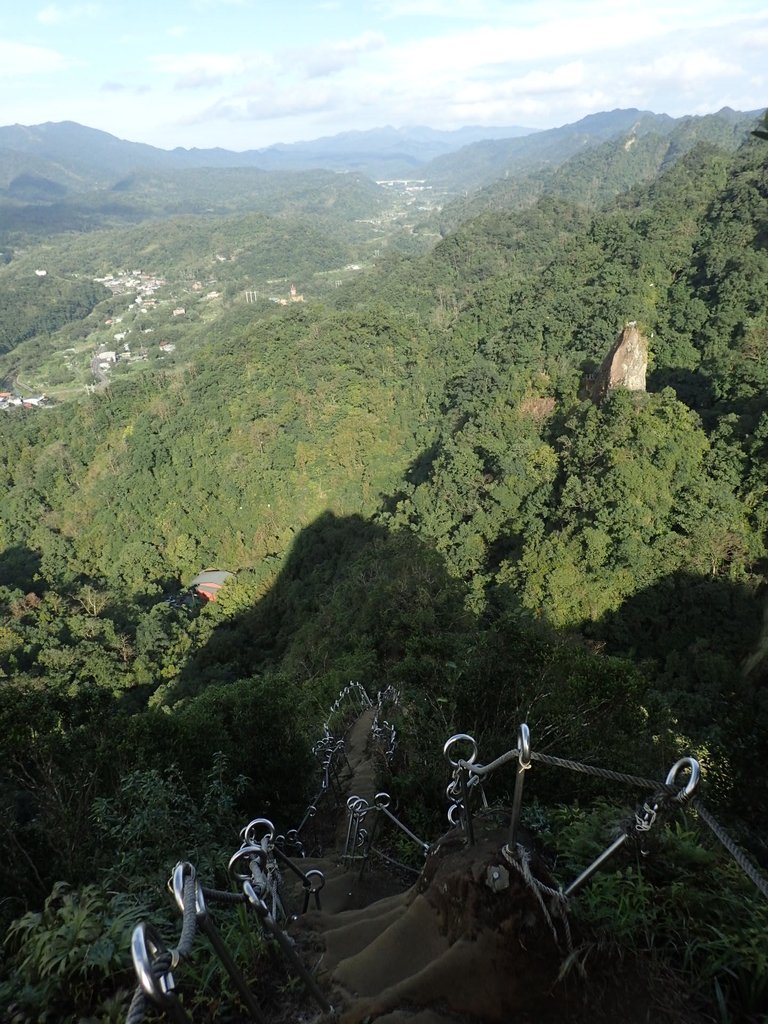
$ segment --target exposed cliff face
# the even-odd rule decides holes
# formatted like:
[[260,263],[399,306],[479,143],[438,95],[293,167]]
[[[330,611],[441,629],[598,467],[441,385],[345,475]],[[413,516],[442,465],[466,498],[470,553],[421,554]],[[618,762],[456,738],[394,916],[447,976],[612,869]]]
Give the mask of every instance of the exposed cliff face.
[[646,375],[648,359],[648,344],[644,336],[639,332],[636,322],[630,322],[625,327],[598,371],[592,389],[592,394],[595,401],[601,401],[609,391],[619,387],[634,391],[646,391]]

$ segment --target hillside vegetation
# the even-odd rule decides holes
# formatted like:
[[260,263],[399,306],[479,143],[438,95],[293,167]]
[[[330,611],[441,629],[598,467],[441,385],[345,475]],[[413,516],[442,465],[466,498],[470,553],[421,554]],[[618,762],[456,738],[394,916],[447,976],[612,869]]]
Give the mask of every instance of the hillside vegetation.
[[[238,296],[247,279],[265,280],[291,261],[300,283],[350,261],[360,249],[319,222],[264,216],[181,218],[72,239],[67,247],[83,275],[76,301],[92,307],[101,300],[92,279],[112,265],[138,263],[186,282],[209,275],[211,252],[236,257],[220,279],[229,289],[212,312],[178,333],[192,340],[184,360],[149,362],[75,402],[0,416],[0,721],[5,755],[0,773],[0,862],[7,922],[39,907],[57,880],[146,896],[179,854],[211,857],[218,826],[256,807],[290,825],[306,803],[310,774],[308,742],[339,687],[354,678],[375,689],[394,683],[406,697],[400,728],[407,753],[393,787],[434,835],[444,813],[441,746],[454,731],[474,734],[489,758],[512,746],[521,720],[556,754],[661,778],[683,752],[701,759],[708,801],[758,862],[768,863],[763,752],[768,719],[764,609],[768,467],[768,145],[754,138],[734,148],[698,141],[673,160],[651,133],[637,144],[645,168],[626,189],[596,190],[606,150],[578,154],[525,207],[482,210],[415,256],[383,244],[366,266],[299,304],[246,303]],[[614,957],[631,953],[686,987],[700,1020],[758,1020],[768,1009],[768,983],[762,939],[767,913],[744,880],[710,850],[691,817],[673,859],[689,885],[682,894],[657,865],[647,902],[624,933],[617,906],[622,865],[582,912]],[[617,390],[595,403],[585,385],[627,321],[635,321],[651,346],[647,394]],[[586,829],[611,791],[544,777],[535,779],[539,825],[552,833],[568,814],[572,829]],[[54,999],[52,985],[10,942],[0,996],[24,1022]],[[238,573],[212,604],[189,607],[170,602],[202,568],[215,565]],[[5,344],[32,369],[29,330],[71,330],[54,321],[39,328],[21,290],[23,316]],[[47,253],[52,273],[67,274],[63,248],[34,249],[28,240],[2,273],[17,273]],[[75,1004],[56,990],[60,1020],[95,1014],[110,990],[106,980]],[[181,793],[209,793],[206,819],[184,819]],[[149,826],[154,801],[167,807],[167,830]],[[221,783],[232,799],[217,803],[213,789]]]

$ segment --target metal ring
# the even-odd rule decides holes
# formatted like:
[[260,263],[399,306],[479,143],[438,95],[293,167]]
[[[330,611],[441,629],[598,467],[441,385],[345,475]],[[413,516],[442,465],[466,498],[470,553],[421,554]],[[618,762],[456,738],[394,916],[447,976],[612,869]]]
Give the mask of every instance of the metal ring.
[[518,752],[519,764],[521,768],[526,769],[530,768],[531,764],[531,750],[530,731],[527,723],[521,723],[518,728]]
[[190,877],[194,880],[195,892],[195,911],[198,921],[206,916],[207,910],[204,895],[193,865],[187,861],[176,863],[169,885],[179,910],[183,914],[185,909],[184,902],[184,893],[186,878]]
[[305,873],[305,878],[304,887],[308,893],[316,893],[322,890],[325,884],[325,877],[322,871],[315,869],[311,869]]
[[460,811],[459,805],[454,803],[450,806],[448,811],[447,816],[449,823],[453,826],[457,826],[460,824],[460,820],[457,820],[457,816]]
[[142,922],[134,928],[131,941],[131,952],[135,970],[142,990],[158,1005],[168,1005],[171,1001],[170,994],[175,986],[174,980],[170,971],[158,977],[153,974],[152,965],[158,954],[169,952],[156,929],[148,923]]
[[477,744],[473,737],[466,734],[456,734],[449,738],[444,745],[443,753],[452,767],[459,767],[460,762],[452,759],[449,754],[450,747],[459,742],[466,742],[472,745],[473,752],[469,758],[463,759],[466,764],[472,764],[477,760],[478,750]]
[[[275,827],[269,819],[263,818],[255,818],[240,832],[246,844],[252,845],[261,842],[264,838],[273,839],[275,832]],[[266,826],[263,836],[257,837],[254,833],[254,829],[258,826]]]
[[682,802],[688,800],[695,792],[699,784],[701,775],[700,766],[698,761],[692,757],[683,757],[674,764],[668,773],[666,780],[666,785],[671,786],[676,784],[676,777],[682,768],[687,767],[690,769],[690,776],[685,786],[676,795],[675,799]]
[[375,805],[377,808],[384,809],[389,807],[391,802],[391,798],[389,794],[385,792],[380,792],[375,795],[374,800]]
[[179,909],[183,912],[184,906],[183,889],[184,891],[184,881],[188,875],[195,876],[195,870],[192,864],[187,861],[179,861],[175,866],[171,877],[168,882],[168,888],[175,900]]
[[[241,882],[250,881],[253,877],[250,870],[245,874],[235,871],[234,868],[240,858],[248,857],[250,864],[250,859],[254,857],[263,862],[264,858],[264,851],[259,846],[244,846],[233,854],[228,864],[228,872],[230,876]],[[261,867],[265,866],[262,862]]]

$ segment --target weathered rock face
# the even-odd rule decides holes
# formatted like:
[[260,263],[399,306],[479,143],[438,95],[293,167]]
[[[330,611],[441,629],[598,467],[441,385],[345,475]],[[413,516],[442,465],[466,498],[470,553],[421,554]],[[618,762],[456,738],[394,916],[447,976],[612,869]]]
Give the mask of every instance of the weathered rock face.
[[627,324],[597,373],[592,390],[593,399],[600,402],[611,389],[622,388],[633,391],[646,391],[646,375],[648,359],[648,341],[640,334],[635,321]]

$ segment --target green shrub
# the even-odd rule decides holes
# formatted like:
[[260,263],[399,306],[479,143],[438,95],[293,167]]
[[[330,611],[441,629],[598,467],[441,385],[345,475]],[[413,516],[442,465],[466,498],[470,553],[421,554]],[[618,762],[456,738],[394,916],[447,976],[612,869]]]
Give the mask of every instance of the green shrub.
[[54,886],[41,912],[25,914],[10,925],[5,943],[9,970],[7,978],[0,985],[0,1005],[5,1007],[7,1019],[14,1024],[48,1021],[69,1022],[93,1015],[101,1022],[116,1021],[124,1018],[135,978],[130,953],[131,932],[147,912],[147,907],[128,895],[104,892],[94,884],[75,891],[62,881]]
[[[654,963],[682,975],[692,998],[724,1024],[739,1021],[763,1021],[768,1010],[768,906],[732,860],[691,822],[677,820],[649,834],[646,857],[631,842],[570,899],[573,915],[602,950],[651,958]],[[544,846],[557,851],[553,870],[564,887],[618,835],[628,810],[600,800],[590,810],[576,806],[548,809],[532,804],[523,819],[536,826]]]

